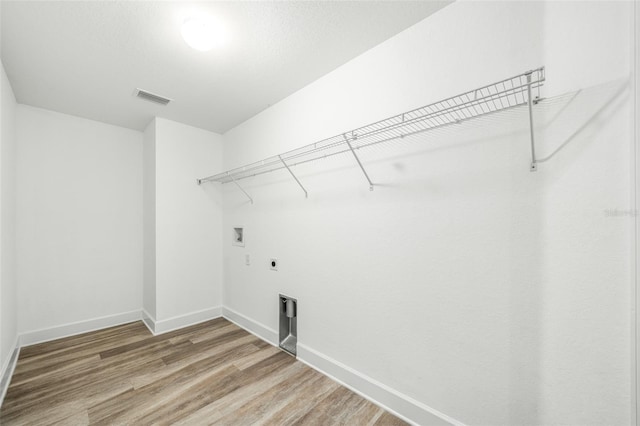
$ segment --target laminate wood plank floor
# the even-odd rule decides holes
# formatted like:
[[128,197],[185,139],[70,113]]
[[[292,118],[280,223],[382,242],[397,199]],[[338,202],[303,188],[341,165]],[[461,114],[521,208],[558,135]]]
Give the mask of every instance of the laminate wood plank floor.
[[223,318],[221,318],[153,337],[141,321],[23,348],[0,413],[0,425],[170,425],[406,425],[401,420],[328,378],[254,336]]

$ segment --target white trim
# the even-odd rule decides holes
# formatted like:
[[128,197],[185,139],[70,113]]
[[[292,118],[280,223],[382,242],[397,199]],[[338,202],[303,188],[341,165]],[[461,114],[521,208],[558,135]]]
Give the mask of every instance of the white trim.
[[156,335],[193,325],[216,318],[221,317],[222,315],[222,306],[208,308],[203,310],[197,311],[182,315],[169,318],[162,320],[155,320],[153,326],[153,333]]
[[20,349],[20,339],[17,335],[11,354],[2,367],[0,371],[0,408],[2,404],[7,391],[14,371],[19,357]]
[[[222,316],[242,328],[274,346],[278,346],[278,335],[276,331],[229,308],[223,307],[215,307],[158,321],[145,310],[133,311],[34,331],[21,334],[16,341],[15,348],[2,370],[2,382],[4,387],[1,394],[0,405],[4,396],[17,362],[20,347],[57,339],[139,320],[145,324],[154,335],[160,334],[196,324]],[[397,416],[412,424],[447,425],[464,426],[464,424],[345,365],[299,342],[297,350],[297,359]]]
[[145,325],[154,336],[156,335],[155,329],[156,329],[155,325],[156,321],[154,317],[150,314],[143,308],[142,311],[142,315],[141,313],[142,320]]
[[274,346],[278,347],[278,333],[274,330],[263,325],[227,307],[222,307],[223,317],[249,332]]
[[[395,415],[412,424],[447,425],[464,426],[464,424],[381,383],[302,344],[298,343],[297,348],[297,359]],[[274,346],[278,347],[278,333],[274,330],[227,307],[222,307],[223,317]]]
[[141,310],[136,310],[128,312],[82,321],[70,323],[48,328],[26,332],[20,334],[20,342],[22,347],[49,341],[106,328],[136,321],[141,320]]
[[464,424],[444,414],[365,375],[333,359],[314,350],[303,344],[298,343],[297,350],[298,360],[329,377],[358,394],[413,425],[447,425],[464,426]]

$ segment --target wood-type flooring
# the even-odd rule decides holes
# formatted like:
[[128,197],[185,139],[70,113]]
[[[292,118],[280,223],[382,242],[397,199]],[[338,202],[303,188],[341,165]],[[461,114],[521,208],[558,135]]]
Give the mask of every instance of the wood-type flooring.
[[19,359],[0,413],[1,425],[308,425],[406,425],[406,423],[325,376],[223,318],[213,320],[153,337],[141,321],[22,348]]

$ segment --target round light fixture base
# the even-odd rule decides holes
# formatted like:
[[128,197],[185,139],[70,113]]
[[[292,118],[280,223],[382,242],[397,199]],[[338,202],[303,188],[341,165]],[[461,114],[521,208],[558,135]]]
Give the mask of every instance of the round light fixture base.
[[193,17],[185,20],[182,25],[181,32],[184,41],[192,48],[203,52],[208,51],[222,44],[224,40],[224,35],[221,26],[211,19],[204,17]]

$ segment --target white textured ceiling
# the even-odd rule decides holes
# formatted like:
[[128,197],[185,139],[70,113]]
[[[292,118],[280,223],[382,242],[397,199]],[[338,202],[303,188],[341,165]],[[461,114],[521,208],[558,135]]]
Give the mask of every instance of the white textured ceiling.
[[[196,3],[153,1],[84,1],[70,2],[48,1],[1,1],[2,60],[17,98],[18,102],[140,130],[156,115],[220,133],[224,132],[367,50],[423,19],[451,2],[449,1],[376,1],[204,2]],[[231,39],[225,46],[208,52],[199,52],[188,47],[180,36],[180,24],[193,11],[203,11],[225,23]],[[169,106],[163,107],[135,98],[132,94],[137,87],[174,99]]]

